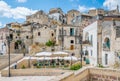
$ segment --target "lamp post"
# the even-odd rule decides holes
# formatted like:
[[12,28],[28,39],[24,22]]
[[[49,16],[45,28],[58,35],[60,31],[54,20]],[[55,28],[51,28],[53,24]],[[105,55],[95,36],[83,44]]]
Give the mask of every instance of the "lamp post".
[[80,33],[79,37],[80,49],[80,53],[81,61],[80,59],[81,65],[82,68],[82,57],[83,53],[82,46],[82,35]]
[[10,35],[10,30],[8,25],[5,26],[8,27],[9,30],[7,31],[9,32],[7,37],[6,35],[6,39],[8,44],[8,67],[9,65],[8,72],[8,76],[9,78],[11,76],[10,71],[10,43],[12,40],[11,36]]
[[11,76],[10,71],[10,36],[7,36],[6,39],[7,39],[8,47],[8,67],[9,65],[8,72],[8,76],[10,77]]
[[22,44],[23,56],[25,56],[25,51],[26,53],[25,49],[26,51],[24,40]]
[[64,34],[63,25],[62,27],[62,52],[64,47],[63,41],[64,43]]

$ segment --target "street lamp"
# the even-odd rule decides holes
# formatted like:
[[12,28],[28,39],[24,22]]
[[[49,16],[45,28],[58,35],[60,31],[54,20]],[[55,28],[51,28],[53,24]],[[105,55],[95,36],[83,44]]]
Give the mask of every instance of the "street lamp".
[[64,44],[64,30],[62,25],[62,50],[63,52]]
[[22,45],[23,56],[25,56],[25,54],[26,50],[24,41],[23,40]]
[[6,25],[7,28],[8,26],[9,31],[7,32],[9,32],[7,37],[6,35],[6,39],[8,44],[8,65],[9,67],[8,72],[8,76],[9,78],[11,76],[10,71],[10,42],[12,41],[12,37],[10,36],[10,32],[9,25]]
[[83,53],[82,46],[82,35],[80,33],[79,38],[80,48],[81,50],[80,51],[81,61],[80,59],[81,65],[82,68],[82,57]]

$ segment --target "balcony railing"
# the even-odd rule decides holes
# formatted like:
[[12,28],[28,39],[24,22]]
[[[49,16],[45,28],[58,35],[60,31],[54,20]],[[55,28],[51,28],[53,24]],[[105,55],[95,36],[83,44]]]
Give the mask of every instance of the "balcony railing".
[[110,48],[107,47],[106,44],[103,44],[103,51],[110,51]]
[[88,40],[86,40],[81,43],[84,45],[92,45],[90,41]]

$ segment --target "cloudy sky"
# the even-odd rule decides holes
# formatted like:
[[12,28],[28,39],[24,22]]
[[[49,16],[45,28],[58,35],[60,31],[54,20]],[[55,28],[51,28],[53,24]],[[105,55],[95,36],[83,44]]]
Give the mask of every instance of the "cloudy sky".
[[26,15],[30,15],[34,13],[39,10],[45,10],[43,11],[48,12],[50,8],[60,7],[65,13],[69,10],[72,9],[76,9],[80,11],[81,12],[86,12],[90,9],[100,8],[104,8],[106,10],[111,10],[116,8],[116,5],[119,5],[120,7],[120,4],[117,3],[120,3],[120,0],[0,0],[0,27],[4,27],[7,23],[14,22],[19,22],[21,23],[25,21],[25,19]]

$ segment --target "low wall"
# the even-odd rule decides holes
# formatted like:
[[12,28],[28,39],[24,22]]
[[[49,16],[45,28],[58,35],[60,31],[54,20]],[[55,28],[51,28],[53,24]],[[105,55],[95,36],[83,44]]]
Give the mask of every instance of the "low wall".
[[114,69],[100,68],[86,68],[82,69],[78,71],[77,71],[72,75],[68,74],[68,76],[64,76],[60,78],[62,79],[58,80],[53,80],[56,81],[120,81],[120,70],[114,70],[116,69],[112,70]]
[[96,68],[90,68],[89,71],[90,81],[120,81],[120,70],[110,69],[106,69],[102,68],[104,69]]
[[[56,69],[12,69],[11,72],[11,76],[57,76],[53,79],[49,81],[120,81],[120,70],[116,69],[99,68],[97,68],[93,67],[95,68],[89,67],[85,68],[83,68],[79,70],[74,72],[72,71]],[[2,76],[8,76],[8,70],[3,70],[1,73]]]
[[[63,74],[64,74],[65,71],[64,70],[54,69],[11,69],[10,72],[11,76],[57,76]],[[4,77],[8,77],[8,70],[3,70],[2,72],[1,70],[1,75]]]
[[81,70],[77,71],[74,75],[75,81],[89,81],[89,69],[87,68],[82,68]]

